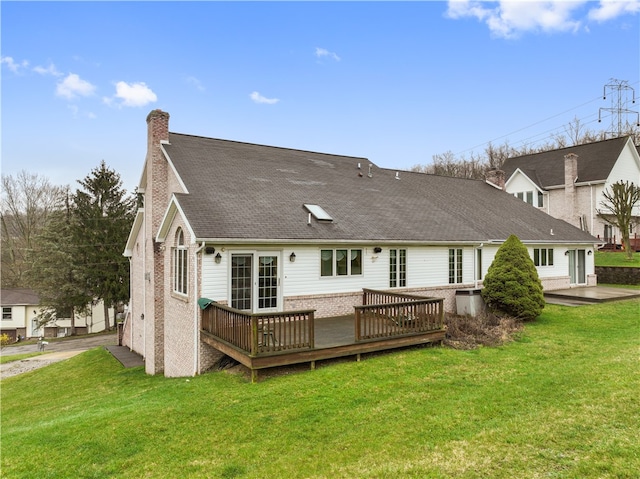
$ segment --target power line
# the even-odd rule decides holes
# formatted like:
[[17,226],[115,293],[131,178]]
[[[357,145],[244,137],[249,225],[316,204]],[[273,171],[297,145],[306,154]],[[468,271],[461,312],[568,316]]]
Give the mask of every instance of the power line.
[[[602,96],[598,96],[583,103],[551,116],[493,139],[455,153],[455,157],[476,149],[494,143],[499,140],[506,138],[558,117],[562,116],[570,112],[581,108],[595,102],[603,100]],[[542,139],[549,139],[552,134],[567,126],[568,125],[564,124],[544,131],[520,140],[515,141],[513,144],[526,144],[526,143],[542,141]],[[586,126],[598,122],[595,118],[595,114],[591,114],[581,118],[576,119]],[[632,85],[636,85],[640,82],[636,82]],[[590,120],[585,122],[588,118]],[[537,137],[544,137],[539,139]]]

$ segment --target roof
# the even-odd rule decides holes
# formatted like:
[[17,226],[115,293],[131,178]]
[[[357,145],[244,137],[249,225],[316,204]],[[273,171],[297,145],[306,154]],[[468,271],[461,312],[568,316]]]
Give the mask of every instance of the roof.
[[521,156],[507,159],[503,165],[506,180],[508,180],[518,168],[540,187],[545,188],[564,185],[564,156],[570,153],[578,155],[578,183],[605,181],[608,177],[614,165],[619,158],[629,138],[625,136],[617,138]]
[[0,289],[0,303],[4,306],[15,306],[34,305],[38,305],[40,301],[38,294],[34,290],[23,288],[17,288],[13,289]]
[[[580,242],[592,244],[598,240],[563,221],[554,218],[482,181],[470,180],[379,168],[364,158],[328,154],[170,133],[169,144],[162,145],[188,193],[175,193],[173,206],[184,215],[198,241],[347,242],[414,242],[419,243],[504,241],[511,233],[528,242]],[[304,205],[319,205],[332,220],[317,221]]]

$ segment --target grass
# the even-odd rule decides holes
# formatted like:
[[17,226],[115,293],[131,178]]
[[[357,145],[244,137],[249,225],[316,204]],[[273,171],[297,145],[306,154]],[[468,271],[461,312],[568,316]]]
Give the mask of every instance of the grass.
[[37,352],[18,354],[8,355],[10,348],[6,348],[0,356],[0,364],[3,364],[15,361],[17,361],[41,355],[47,353],[41,352]]
[[639,345],[640,299],[575,308],[549,305],[538,320],[529,324],[517,341],[501,347],[461,351],[444,348],[417,348],[368,357],[361,362],[338,361],[312,371],[272,377],[253,385],[237,375],[220,372],[189,378],[168,378],[145,375],[142,368],[124,369],[107,351],[98,348],[31,373],[1,381],[2,478],[423,478],[635,478],[640,467],[640,382],[637,359]]
[[633,260],[628,260],[624,252],[600,251],[595,251],[595,266],[627,266],[640,267],[640,253],[634,251]]

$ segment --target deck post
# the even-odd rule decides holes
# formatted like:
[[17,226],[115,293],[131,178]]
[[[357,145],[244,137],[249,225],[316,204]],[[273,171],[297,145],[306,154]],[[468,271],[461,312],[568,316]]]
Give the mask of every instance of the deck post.
[[251,355],[256,356],[258,352],[258,317],[252,316],[250,320],[251,322]]
[[251,382],[253,383],[257,383],[258,381],[258,371],[259,370],[251,368]]
[[310,366],[311,370],[315,370],[316,363],[315,361],[311,361]]

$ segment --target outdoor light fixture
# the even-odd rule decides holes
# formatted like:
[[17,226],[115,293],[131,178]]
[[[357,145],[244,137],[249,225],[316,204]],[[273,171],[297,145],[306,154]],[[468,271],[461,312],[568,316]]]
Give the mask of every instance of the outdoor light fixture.
[[593,254],[592,250],[589,250],[588,253],[588,255],[592,255]]
[[218,252],[215,257],[215,260],[216,264],[220,264],[222,258],[220,253]]
[[295,252],[292,252],[289,257],[290,262],[294,263],[296,259],[296,255]]
[[373,248],[374,253],[379,253],[383,250],[382,249],[381,247],[374,247],[374,250]]
[[568,256],[569,254],[569,250],[565,251],[565,256]]

